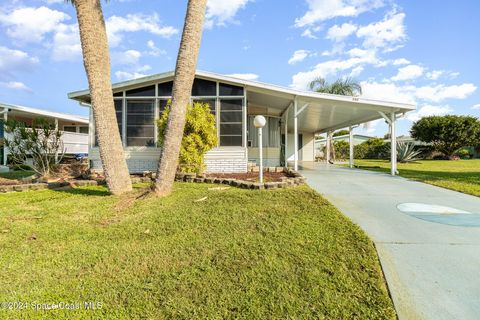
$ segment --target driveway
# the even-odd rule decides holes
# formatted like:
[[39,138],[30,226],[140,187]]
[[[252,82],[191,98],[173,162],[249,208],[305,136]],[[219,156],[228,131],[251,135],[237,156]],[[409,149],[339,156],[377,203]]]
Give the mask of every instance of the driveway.
[[307,179],[307,183],[325,197],[365,231],[375,243],[391,294],[400,319],[479,319],[480,315],[480,198],[417,182],[398,177],[392,177],[387,174],[322,164],[305,165],[300,171]]

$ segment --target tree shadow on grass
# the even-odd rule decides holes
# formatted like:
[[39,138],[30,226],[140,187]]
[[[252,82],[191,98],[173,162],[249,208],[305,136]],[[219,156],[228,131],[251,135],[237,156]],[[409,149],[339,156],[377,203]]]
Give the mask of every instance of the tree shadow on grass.
[[53,191],[66,193],[72,195],[94,196],[99,196],[104,197],[112,195],[108,192],[108,190],[107,189],[87,188],[80,188],[64,187],[66,188],[62,188],[52,189]]

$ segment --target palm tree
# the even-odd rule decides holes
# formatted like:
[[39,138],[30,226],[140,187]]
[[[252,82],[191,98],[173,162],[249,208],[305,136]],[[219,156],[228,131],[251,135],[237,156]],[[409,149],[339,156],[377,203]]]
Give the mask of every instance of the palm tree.
[[171,193],[174,179],[177,168],[180,148],[185,125],[187,106],[190,101],[191,92],[195,76],[199,50],[200,46],[206,7],[207,0],[189,0],[188,3],[184,26],[180,46],[177,57],[172,95],[172,103],[165,133],[165,139],[163,144],[163,148],[158,167],[156,180],[152,190],[159,196],[165,196]]
[[[316,92],[340,95],[351,96],[357,96],[362,94],[362,89],[360,84],[354,81],[350,78],[338,79],[334,82],[330,84],[323,78],[320,77],[313,80],[309,83],[309,89]],[[329,149],[330,149],[331,159],[335,160],[335,150],[332,138],[328,140],[330,144]]]
[[118,128],[112,92],[110,63],[108,41],[100,0],[69,0],[75,5],[79,26],[84,65],[86,72],[90,89],[92,110],[95,122],[95,127],[103,169],[109,191],[113,194],[120,194],[132,190],[131,181]]
[[362,94],[362,89],[360,84],[354,81],[350,78],[338,79],[334,82],[330,84],[323,78],[320,77],[315,79],[309,83],[309,89],[316,92],[333,94],[351,96],[357,96]]

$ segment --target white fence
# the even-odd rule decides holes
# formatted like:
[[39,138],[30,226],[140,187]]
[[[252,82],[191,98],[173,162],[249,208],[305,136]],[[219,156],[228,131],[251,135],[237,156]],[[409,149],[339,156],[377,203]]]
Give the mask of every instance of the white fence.
[[63,132],[62,137],[63,142],[65,150],[65,154],[76,154],[81,153],[88,154],[89,135],[88,134],[68,132]]

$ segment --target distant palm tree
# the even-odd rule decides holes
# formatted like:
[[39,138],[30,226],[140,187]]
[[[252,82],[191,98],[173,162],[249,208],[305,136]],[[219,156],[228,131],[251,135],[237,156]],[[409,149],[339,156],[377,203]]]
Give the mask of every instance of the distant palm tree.
[[[360,84],[354,81],[350,78],[338,79],[334,82],[330,84],[323,78],[320,77],[313,80],[309,83],[309,89],[316,92],[340,95],[351,96],[357,96],[362,94],[362,89]],[[335,160],[335,149],[333,139],[329,139],[330,158]],[[334,161],[329,161],[332,163]]]
[[83,59],[90,90],[92,110],[95,122],[95,131],[97,136],[101,160],[108,188],[112,194],[120,194],[132,190],[131,181],[118,128],[112,92],[111,75],[108,40],[100,0],[69,0],[75,7],[78,19]]
[[362,94],[362,90],[361,85],[350,78],[338,79],[334,82],[330,84],[323,78],[317,78],[309,83],[309,89],[316,92],[323,93],[342,95],[351,96],[357,96]]
[[153,188],[155,193],[159,196],[165,196],[171,193],[172,188],[178,164],[179,154],[185,125],[187,106],[190,101],[191,92],[195,76],[198,57],[204,21],[207,0],[189,0],[188,3],[184,26],[180,46],[177,57],[172,95],[172,102],[165,133],[165,138],[161,155],[158,167],[156,180]]

